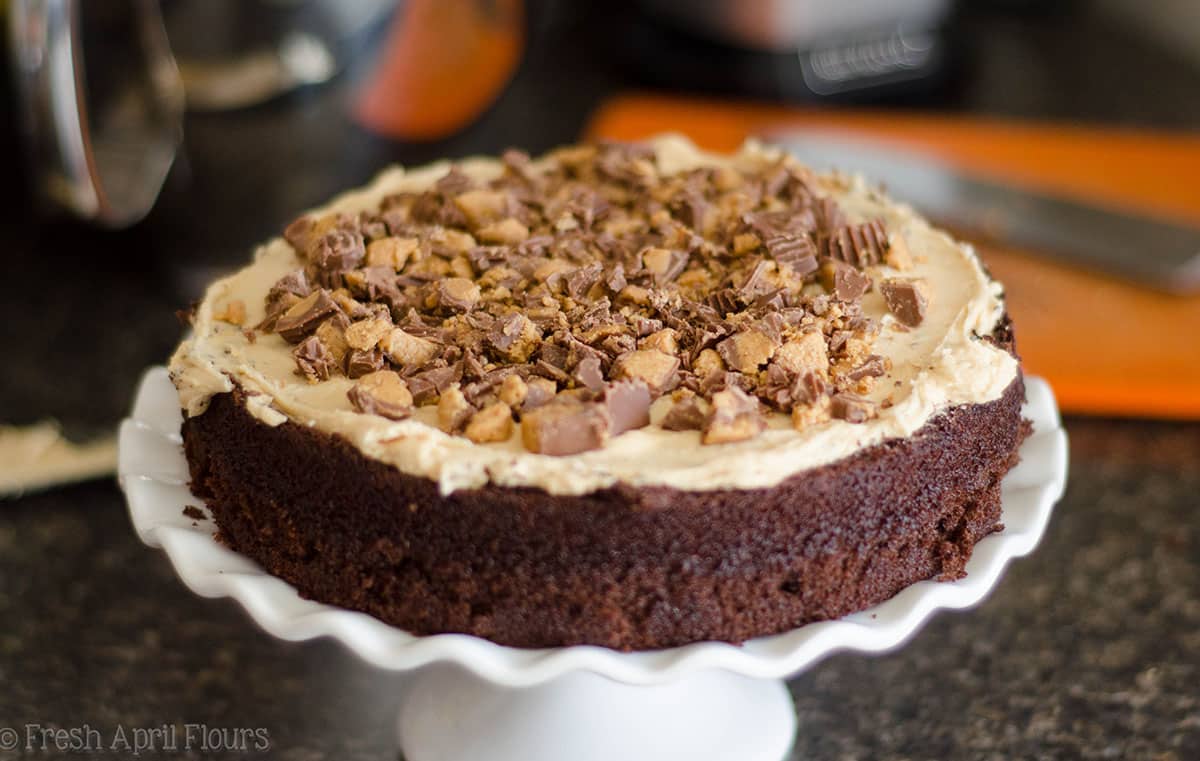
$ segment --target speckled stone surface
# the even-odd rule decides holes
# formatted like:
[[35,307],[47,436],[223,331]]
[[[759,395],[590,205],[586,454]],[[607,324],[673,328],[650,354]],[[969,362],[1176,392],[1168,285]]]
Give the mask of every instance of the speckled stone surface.
[[[1073,447],[1070,485],[1042,544],[1032,556],[1015,562],[990,598],[973,611],[940,613],[903,648],[879,658],[847,654],[833,657],[790,681],[801,726],[794,758],[849,759],[1200,759],[1200,446],[1200,426],[1073,420],[1068,425]],[[372,759],[396,756],[392,725],[404,678],[367,668],[332,642],[288,644],[262,634],[234,603],[197,598],[177,581],[163,554],[143,547],[131,531],[119,492],[109,483],[96,483],[0,504],[0,727],[39,723],[69,728],[89,724],[109,738],[117,727],[152,727],[167,723],[267,729],[274,757],[290,759]]]

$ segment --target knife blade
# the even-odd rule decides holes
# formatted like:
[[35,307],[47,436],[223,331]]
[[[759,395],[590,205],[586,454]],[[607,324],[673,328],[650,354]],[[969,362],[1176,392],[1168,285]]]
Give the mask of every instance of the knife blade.
[[1200,289],[1200,226],[1032,189],[1020,188],[954,167],[935,158],[867,138],[852,137],[818,130],[790,130],[768,134],[763,139],[784,149],[815,169],[860,174],[884,187],[894,199],[908,203],[940,224],[977,233],[1074,264],[1125,277],[1167,292],[1184,295]]

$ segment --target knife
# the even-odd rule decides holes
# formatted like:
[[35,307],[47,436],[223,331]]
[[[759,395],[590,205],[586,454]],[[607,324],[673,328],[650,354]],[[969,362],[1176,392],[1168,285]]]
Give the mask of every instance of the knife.
[[906,202],[936,221],[951,228],[967,230],[1028,249],[1044,252],[1071,263],[1123,276],[1167,292],[1183,295],[1200,289],[1200,226],[1011,185],[960,170],[934,158],[867,138],[852,137],[820,130],[790,130],[768,134],[763,139],[784,149],[817,170],[833,169],[852,174],[860,173],[873,182],[882,184],[893,198]]

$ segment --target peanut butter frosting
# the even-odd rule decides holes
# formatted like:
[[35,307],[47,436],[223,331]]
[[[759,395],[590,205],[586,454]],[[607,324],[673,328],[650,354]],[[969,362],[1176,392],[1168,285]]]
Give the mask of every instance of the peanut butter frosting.
[[[762,488],[893,437],[906,437],[950,406],[993,402],[1017,376],[1017,360],[987,340],[1003,315],[1002,289],[984,273],[974,252],[858,178],[813,174],[774,149],[751,143],[731,157],[705,153],[671,135],[622,154],[572,147],[540,159],[472,159],[414,170],[388,169],[367,188],[340,196],[258,250],[252,265],[213,284],[194,313],[193,334],[174,354],[169,366],[187,416],[202,414],[211,396],[242,388],[253,417],[272,427],[289,421],[343,437],[368,456],[438,483],[443,494],[492,484],[540,488],[552,494],[583,494],[618,483],[695,490]],[[615,230],[642,226],[628,280],[581,257],[573,270],[546,265],[534,275],[502,281],[486,274],[505,265],[499,252],[526,251],[550,217],[550,237],[575,235],[582,225]],[[545,214],[533,220],[496,209],[494,187],[568,167],[586,151],[590,165],[619,178],[604,189],[617,211],[604,217],[603,206],[574,204],[555,211],[540,199],[522,200]],[[408,218],[433,215],[416,238],[377,228],[359,234],[367,252],[337,269],[342,249],[312,242],[343,233],[327,220],[363,219],[391,206]],[[418,246],[450,246],[444,271],[422,272]],[[392,279],[414,294],[418,314],[401,315]],[[551,330],[578,355],[568,363],[547,349]],[[453,331],[468,324],[493,326],[472,344]],[[304,297],[278,287],[307,270]],[[597,302],[621,329],[590,322]],[[803,207],[810,230],[780,224]],[[748,177],[756,182],[751,206],[737,207]],[[448,200],[444,207],[422,208],[435,188]]]

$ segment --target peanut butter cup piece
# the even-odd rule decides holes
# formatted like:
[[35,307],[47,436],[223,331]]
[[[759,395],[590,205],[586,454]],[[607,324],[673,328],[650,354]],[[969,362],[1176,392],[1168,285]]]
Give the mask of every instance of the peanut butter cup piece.
[[381,370],[362,376],[346,394],[354,408],[363,413],[377,415],[390,419],[397,420],[410,417],[413,407],[413,398],[402,378],[394,370]]
[[658,350],[666,354],[676,355],[679,350],[678,338],[680,334],[673,328],[663,328],[650,333],[640,340],[637,348]]
[[882,222],[878,219],[866,223],[842,225],[834,230],[824,241],[822,255],[842,261],[860,269],[882,262],[887,252],[889,241]]
[[826,341],[820,332],[809,332],[788,340],[776,351],[772,361],[791,374],[800,375],[807,372],[814,372],[822,376],[828,372],[829,364]]
[[695,375],[701,379],[723,373],[727,370],[724,360],[716,350],[709,348],[699,352],[692,363],[692,369]]
[[471,417],[464,430],[464,435],[474,443],[490,443],[506,441],[511,435],[513,426],[512,411],[509,405],[501,401],[495,401],[477,412]]
[[323,321],[314,333],[314,337],[320,341],[333,358],[335,367],[340,371],[344,367],[350,348],[345,339],[345,326],[348,321],[343,314],[337,312],[333,316]]
[[463,277],[450,277],[437,282],[435,292],[436,305],[447,311],[456,312],[467,312],[474,308],[481,298],[481,292],[479,286],[471,280]]
[[338,227],[323,234],[308,251],[308,261],[315,271],[317,281],[328,287],[336,287],[339,283],[342,274],[360,266],[365,258],[366,250],[362,235],[355,230]]
[[604,405],[610,422],[610,435],[616,436],[629,430],[645,427],[650,423],[649,409],[652,401],[650,393],[646,385],[639,381],[622,381],[605,386],[600,402]]
[[600,360],[597,356],[588,356],[581,360],[576,367],[574,374],[575,379],[583,386],[595,392],[599,392],[605,388],[605,382]]
[[827,421],[831,418],[831,401],[829,396],[820,396],[810,402],[796,404],[791,410],[791,421],[794,429],[802,430]]
[[518,374],[514,373],[505,377],[501,383],[497,392],[499,399],[513,409],[520,409],[524,403],[529,393],[529,385]]
[[279,315],[292,305],[311,293],[311,288],[304,270],[298,269],[285,275],[275,282],[268,291],[266,299],[266,313]]
[[642,252],[642,260],[644,269],[653,275],[655,283],[660,285],[673,281],[683,270],[686,266],[689,258],[686,252],[670,249],[651,247]]
[[680,363],[679,358],[655,349],[639,349],[622,355],[616,359],[613,369],[613,376],[617,379],[641,380],[655,397],[660,395],[674,386],[677,379],[677,373]]
[[345,331],[345,338],[348,345],[353,349],[363,351],[368,351],[374,348],[393,328],[390,319],[385,319],[374,317],[352,323]]
[[917,327],[923,322],[930,302],[930,290],[925,279],[901,278],[885,279],[880,288],[889,310],[901,323],[910,327]]
[[628,283],[626,277],[625,269],[623,264],[617,263],[607,274],[604,280],[606,286],[613,294],[617,294],[627,287]]
[[601,405],[594,403],[586,403],[571,399],[556,399],[551,402],[522,414],[521,421],[522,440],[526,449],[532,452],[558,456],[570,455],[601,448],[607,439],[609,427],[609,417]]
[[706,445],[737,442],[754,438],[765,428],[766,422],[760,411],[758,400],[734,385],[712,395],[711,407],[702,431],[702,443]]
[[707,404],[693,392],[685,389],[681,389],[673,394],[673,404],[661,421],[661,427],[670,431],[701,430],[705,423],[708,413]]
[[403,269],[412,254],[416,252],[419,244],[417,238],[409,237],[402,238],[393,236],[389,236],[371,242],[366,249],[366,262],[369,267],[388,267],[397,272]]
[[317,219],[310,215],[304,215],[294,220],[286,226],[283,232],[283,237],[297,253],[303,256],[315,232]]
[[820,268],[820,276],[822,285],[836,298],[842,301],[855,301],[860,299],[871,286],[871,279],[857,268],[844,262],[834,259],[827,259]]
[[808,235],[778,234],[767,239],[764,244],[772,258],[777,262],[789,268],[795,277],[803,277],[810,274],[818,269],[817,250]]
[[762,242],[758,235],[752,232],[743,232],[735,235],[732,241],[733,254],[740,256],[752,252],[761,246]]
[[779,343],[764,332],[756,329],[742,331],[720,342],[715,348],[729,368],[747,374],[754,373],[771,359]]
[[554,381],[543,377],[530,377],[526,382],[527,390],[524,398],[520,406],[522,410],[531,410],[550,402],[555,396],[557,392],[557,386]]
[[435,357],[439,351],[438,345],[424,338],[412,334],[401,328],[392,328],[379,340],[378,344],[386,356],[398,365],[407,369],[419,369]]
[[299,373],[303,375],[311,384],[328,379],[337,366],[336,359],[316,335],[312,335],[300,342],[293,350],[293,356]]
[[446,390],[453,384],[458,382],[462,379],[463,371],[461,361],[442,367],[434,367],[408,376],[406,380],[415,404],[422,405],[433,402]]
[[541,332],[534,323],[522,314],[516,313],[502,319],[497,326],[487,334],[487,343],[502,357],[512,362],[525,362],[530,358],[541,340]]
[[394,299],[399,297],[399,291],[396,280],[396,272],[389,266],[370,266],[361,269],[351,270],[344,273],[342,277],[344,282],[353,295],[368,301],[378,302],[389,298]]
[[596,262],[589,265],[575,269],[567,275],[566,284],[567,293],[576,301],[585,301],[592,288],[600,281],[604,274],[602,266]]
[[460,433],[477,410],[466,398],[458,386],[454,385],[446,389],[440,396],[437,407],[438,428],[447,433]]
[[529,229],[517,219],[510,217],[500,221],[489,224],[480,228],[476,231],[477,238],[484,243],[514,245],[525,241],[529,236]]
[[855,367],[845,374],[849,379],[857,381],[869,377],[878,377],[884,375],[889,368],[890,362],[886,358],[876,354],[872,354]]
[[472,228],[478,228],[499,220],[506,216],[508,207],[508,197],[503,191],[489,190],[471,190],[456,196],[454,202]]
[[846,392],[832,394],[831,401],[831,413],[833,417],[851,423],[862,423],[875,416],[877,411],[874,403],[862,397]]
[[384,368],[385,362],[382,351],[378,349],[366,350],[351,349],[347,354],[346,363],[346,373],[348,378],[355,379]]
[[322,288],[314,291],[293,305],[279,317],[275,324],[275,331],[291,343],[298,343],[306,336],[314,331],[324,319],[338,311],[338,307],[326,289]]

